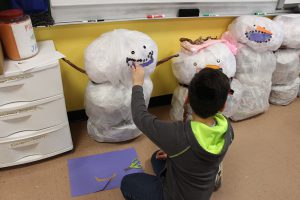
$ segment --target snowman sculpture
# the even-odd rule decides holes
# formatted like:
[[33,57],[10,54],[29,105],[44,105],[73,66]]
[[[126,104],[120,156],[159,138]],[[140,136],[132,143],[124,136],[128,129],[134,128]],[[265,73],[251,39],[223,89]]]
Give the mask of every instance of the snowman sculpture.
[[281,26],[284,31],[284,37],[281,49],[277,50],[275,53],[277,61],[276,68],[272,78],[272,89],[270,97],[270,103],[280,105],[287,105],[292,102],[296,98],[299,91],[300,79],[299,80],[300,64],[299,58],[300,54],[300,14],[292,14],[290,15],[282,15],[278,16],[273,19],[276,22]]
[[236,55],[236,59],[237,65],[235,78],[239,80],[242,85],[242,97],[237,110],[230,118],[236,121],[246,119],[266,111],[269,106],[269,94],[270,96],[272,81],[271,83],[272,75],[276,66],[276,58],[273,52],[279,48],[283,39],[283,32],[280,26],[275,22],[267,18],[258,16],[242,16],[237,18],[229,25],[227,34],[228,34],[238,42],[238,51]]
[[131,115],[131,90],[132,86],[131,73],[131,68],[134,63],[138,63],[145,68],[144,95],[146,104],[148,105],[153,86],[150,75],[154,70],[157,62],[157,47],[155,43],[150,37],[143,33],[124,29],[117,29],[103,34],[89,45],[85,52],[85,66],[86,72],[90,80],[86,89],[85,96],[85,105],[86,113],[89,118],[87,124],[88,135],[99,142],[119,142],[132,139],[140,135],[141,133],[134,124]]
[[[185,105],[185,100],[188,94],[188,86],[195,73],[206,67],[222,70],[224,74],[231,78],[235,75],[236,67],[236,63],[235,59],[234,54],[236,50],[234,44],[229,43],[226,39],[214,39],[209,37],[205,39],[200,38],[194,41],[186,38],[180,38],[181,46],[181,50],[178,57],[174,60],[172,64],[172,68],[174,75],[177,79],[180,85],[175,89],[171,103],[172,107],[170,111],[170,118],[173,120],[183,120]],[[228,101],[224,113],[228,117],[235,108],[232,100],[238,101],[239,95],[236,93],[229,103]],[[191,119],[191,108],[187,105],[187,119]],[[237,80],[233,80],[232,84],[238,87],[239,83]]]

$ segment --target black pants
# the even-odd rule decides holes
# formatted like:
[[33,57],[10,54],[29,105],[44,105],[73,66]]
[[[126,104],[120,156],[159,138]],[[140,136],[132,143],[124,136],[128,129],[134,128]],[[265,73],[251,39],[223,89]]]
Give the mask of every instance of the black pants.
[[159,177],[160,172],[161,172],[165,165],[166,161],[162,160],[157,160],[156,157],[156,152],[155,151],[151,158],[151,163],[156,176],[144,173],[140,173],[130,174],[123,177],[121,184],[121,191],[126,200],[163,200],[163,188],[161,180]]

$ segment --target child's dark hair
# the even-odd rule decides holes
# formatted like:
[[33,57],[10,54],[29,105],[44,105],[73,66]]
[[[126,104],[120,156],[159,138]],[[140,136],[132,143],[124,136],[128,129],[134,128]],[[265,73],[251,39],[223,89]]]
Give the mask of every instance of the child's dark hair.
[[229,80],[226,75],[219,70],[208,68],[204,68],[198,73],[194,76],[189,86],[189,101],[192,109],[196,115],[203,118],[207,118],[212,116],[222,109],[227,99],[227,96],[230,89],[230,85]]

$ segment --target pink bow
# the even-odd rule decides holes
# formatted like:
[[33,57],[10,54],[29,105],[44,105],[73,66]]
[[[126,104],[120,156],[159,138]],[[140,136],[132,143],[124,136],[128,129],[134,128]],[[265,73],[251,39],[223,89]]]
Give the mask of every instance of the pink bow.
[[192,55],[196,54],[203,49],[211,45],[224,42],[234,55],[236,55],[237,51],[237,42],[232,38],[228,32],[225,32],[220,40],[212,40],[210,39],[199,45],[192,44],[187,41],[185,41],[181,42],[181,48],[184,53]]
[[221,38],[225,43],[234,55],[236,55],[238,50],[238,44],[235,38],[233,37],[232,36],[227,30],[225,33],[223,33]]

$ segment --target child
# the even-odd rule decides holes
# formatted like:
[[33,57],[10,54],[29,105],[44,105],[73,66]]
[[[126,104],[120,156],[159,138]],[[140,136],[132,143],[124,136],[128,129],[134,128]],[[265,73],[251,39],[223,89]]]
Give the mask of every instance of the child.
[[132,78],[133,82],[131,108],[134,122],[139,129],[153,142],[163,150],[154,153],[151,159],[154,172],[157,176],[141,173],[131,174],[124,177],[121,184],[121,190],[126,200],[208,200],[214,190],[216,177],[221,163],[233,138],[233,130],[228,120],[219,112],[223,110],[228,94],[231,91],[228,78],[220,70],[205,68],[195,75],[189,86],[188,100],[193,111],[193,120],[185,122],[180,121],[172,122],[162,121],[148,112],[145,103],[143,93],[144,69],[140,66],[136,65],[132,70]]

